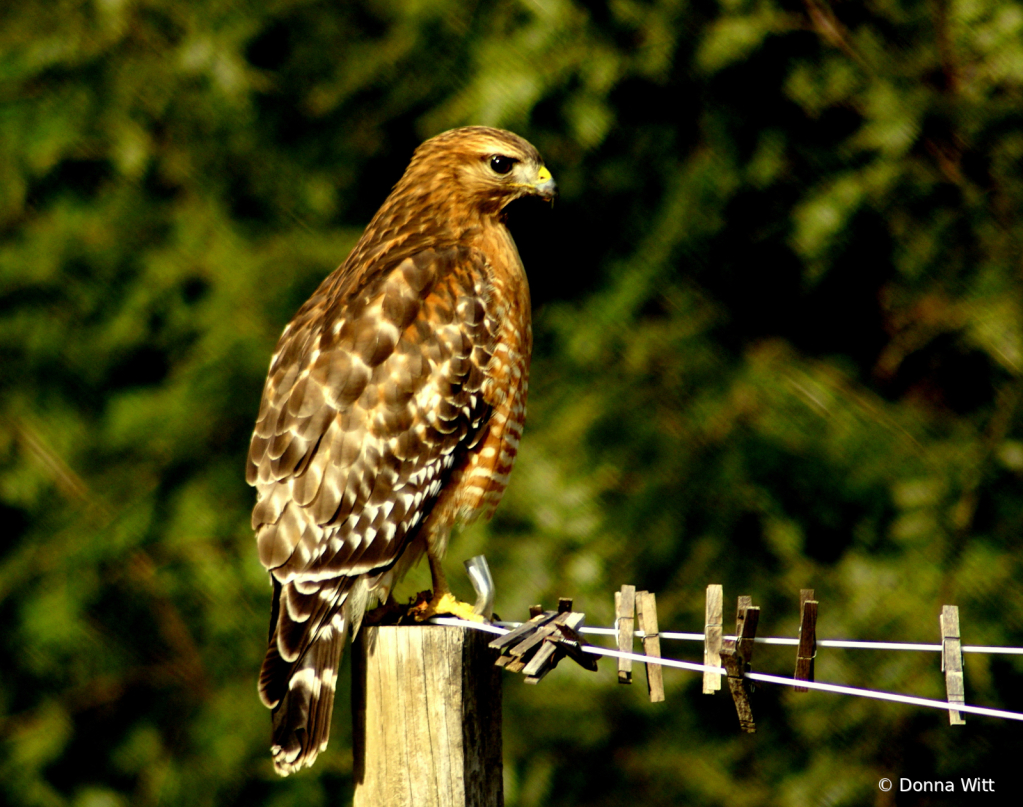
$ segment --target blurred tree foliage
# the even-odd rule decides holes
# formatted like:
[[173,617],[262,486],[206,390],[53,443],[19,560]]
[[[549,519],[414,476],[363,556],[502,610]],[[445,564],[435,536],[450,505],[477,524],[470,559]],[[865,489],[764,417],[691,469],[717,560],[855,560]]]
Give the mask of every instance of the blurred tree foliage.
[[[167,0],[23,1],[0,9],[0,649],[0,801],[15,805],[336,804],[351,797],[350,731],[343,684],[330,748],[311,772],[277,782],[267,754],[268,716],[254,694],[270,594],[252,542],[242,463],[270,353],[281,328],[323,275],[340,262],[422,138],[458,124],[487,123],[515,129],[539,146],[563,191],[554,212],[519,206],[510,217],[534,287],[537,344],[529,426],[511,488],[493,523],[469,530],[452,544],[452,565],[484,547],[496,571],[500,612],[520,617],[529,603],[570,593],[595,623],[611,619],[611,591],[627,581],[658,592],[662,627],[700,629],[705,585],[716,581],[763,604],[762,633],[794,634],[799,587],[818,589],[822,636],[935,642],[941,604],[960,604],[965,643],[1023,645],[1023,420],[1020,413],[1023,360],[1023,10],[997,0],[592,0],[389,0],[178,3]],[[855,805],[876,801],[881,775],[928,779],[994,775],[994,749],[1019,737],[1013,725],[979,717],[952,731],[944,713],[832,696],[761,690],[758,735],[739,736],[728,696],[701,697],[699,676],[668,673],[668,706],[644,705],[642,692],[615,687],[606,671],[598,677],[561,669],[539,688],[506,686],[506,781],[509,806],[655,804]],[[938,655],[821,651],[819,679],[942,698]],[[966,658],[967,701],[1023,711],[1021,663],[973,654]],[[790,675],[793,653],[757,648],[757,668]],[[699,647],[670,644],[669,654],[699,659]]]

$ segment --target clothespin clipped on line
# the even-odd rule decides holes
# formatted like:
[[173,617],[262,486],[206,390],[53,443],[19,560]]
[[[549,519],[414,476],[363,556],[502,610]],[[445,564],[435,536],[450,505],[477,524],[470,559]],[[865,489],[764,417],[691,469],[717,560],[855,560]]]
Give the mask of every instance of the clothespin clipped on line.
[[744,673],[749,672],[754,640],[759,619],[760,608],[752,606],[751,596],[739,596],[738,601],[736,632],[736,640],[724,640],[721,652],[721,661],[727,672],[729,688],[734,701],[742,730],[748,733],[755,733],[756,729],[750,702],[751,689]]
[[[643,644],[645,655],[655,658],[660,658],[660,644],[658,624],[656,610],[656,598],[653,592],[642,591],[636,593],[635,606],[640,629],[644,633]],[[661,702],[665,701],[662,669],[662,665],[649,663],[645,663],[649,697],[651,702]]]
[[[707,585],[706,594],[706,603],[704,664],[713,667],[721,667],[722,627],[722,615],[723,587],[718,584]],[[703,694],[712,694],[721,689],[721,674],[705,671],[703,678]]]
[[585,614],[572,611],[572,599],[561,598],[558,611],[543,611],[539,605],[530,607],[531,620],[491,641],[489,647],[499,650],[501,654],[495,664],[512,672],[523,672],[526,683],[536,684],[567,655],[586,669],[597,671],[597,657],[583,652],[581,648],[587,644],[576,631],[584,622]]
[[[939,620],[942,638],[942,670],[945,674],[947,699],[950,704],[965,704],[964,676],[962,666],[962,655],[958,606],[944,605]],[[949,725],[965,725],[965,720],[960,711],[949,709]]]
[[[633,649],[635,606],[635,586],[629,585],[622,585],[621,590],[614,595],[615,605],[615,625],[617,632],[617,641],[619,653],[631,653]],[[632,684],[632,660],[628,658],[618,657],[618,684]]]
[[[818,611],[818,601],[814,599],[814,589],[800,589],[800,617],[799,640],[794,676],[796,680],[814,681],[814,662],[817,650],[816,639],[816,626]],[[793,689],[797,692],[807,692],[809,688],[797,686]]]
[[[632,653],[636,620],[640,622],[640,630],[644,633],[643,642],[644,653],[648,656],[660,658],[660,643],[656,609],[656,598],[653,593],[645,591],[636,592],[635,586],[625,584],[615,595],[615,621],[617,636],[618,650],[623,653]],[[648,691],[651,702],[664,702],[663,671],[662,665],[646,663]],[[619,657],[618,662],[618,680],[620,684],[632,684],[632,659]]]

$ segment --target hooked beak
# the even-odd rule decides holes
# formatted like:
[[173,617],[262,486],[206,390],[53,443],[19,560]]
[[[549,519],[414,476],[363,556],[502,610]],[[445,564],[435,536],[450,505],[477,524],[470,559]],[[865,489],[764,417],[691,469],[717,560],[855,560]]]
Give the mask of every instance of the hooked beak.
[[547,201],[553,200],[557,193],[557,186],[550,172],[545,166],[541,166],[538,172],[536,181],[532,185],[534,193]]

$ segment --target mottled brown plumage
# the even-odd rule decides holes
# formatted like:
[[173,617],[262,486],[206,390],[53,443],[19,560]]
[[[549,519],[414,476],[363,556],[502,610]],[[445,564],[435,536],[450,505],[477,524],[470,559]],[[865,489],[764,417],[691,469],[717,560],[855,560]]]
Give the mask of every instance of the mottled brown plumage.
[[261,562],[270,571],[273,591],[269,646],[260,675],[259,695],[273,713],[272,751],[277,772],[284,775],[312,763],[327,743],[339,659],[348,633],[358,630],[369,597],[384,599],[394,583],[425,551],[434,573],[435,597],[444,584],[439,565],[451,525],[493,511],[504,492],[524,423],[531,341],[529,292],[521,260],[502,218],[505,205],[523,195],[553,196],[554,184],[534,146],[512,133],[480,126],[452,130],[425,142],[344,263],[324,281],[286,327],[273,356],[249,453],[247,479],[258,491],[252,518]]

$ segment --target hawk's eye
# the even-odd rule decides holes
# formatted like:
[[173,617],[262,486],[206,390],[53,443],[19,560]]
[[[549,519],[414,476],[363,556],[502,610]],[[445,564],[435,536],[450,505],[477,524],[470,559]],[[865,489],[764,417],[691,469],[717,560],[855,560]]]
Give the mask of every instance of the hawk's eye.
[[491,157],[490,164],[491,169],[496,173],[502,175],[507,174],[512,168],[516,160],[507,156],[499,155],[495,155]]

